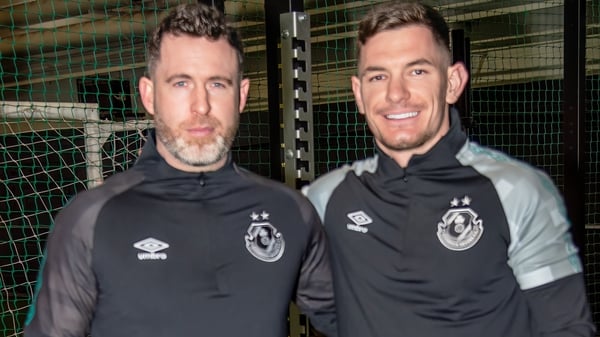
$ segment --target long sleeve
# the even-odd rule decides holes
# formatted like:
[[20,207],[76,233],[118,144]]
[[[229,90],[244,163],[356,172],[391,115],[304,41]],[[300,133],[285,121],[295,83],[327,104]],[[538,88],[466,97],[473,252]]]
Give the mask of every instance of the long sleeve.
[[96,210],[84,201],[76,199],[59,214],[49,236],[41,272],[37,282],[36,293],[32,307],[29,313],[24,332],[25,337],[83,337],[88,330],[93,314],[96,298],[96,281],[91,267],[92,233],[92,224],[95,220]]
[[509,224],[511,224],[511,244],[509,248],[509,263],[526,298],[537,329],[541,336],[594,336],[595,327],[592,322],[583,279],[582,265],[570,233],[570,225],[562,198],[550,179],[546,174],[540,171],[529,171],[535,173],[517,183],[511,198],[514,204],[505,203]]
[[531,312],[535,322],[542,336],[547,337],[588,337],[595,336],[595,327],[592,321],[590,310],[588,305],[582,273],[578,273],[555,281],[542,286],[524,291]]
[[301,270],[298,285],[296,300],[296,304],[303,313],[308,316],[312,325],[319,331],[330,337],[337,337],[336,314],[331,273],[327,242],[325,234],[315,212],[311,212],[312,216],[313,228],[312,239],[309,245]]

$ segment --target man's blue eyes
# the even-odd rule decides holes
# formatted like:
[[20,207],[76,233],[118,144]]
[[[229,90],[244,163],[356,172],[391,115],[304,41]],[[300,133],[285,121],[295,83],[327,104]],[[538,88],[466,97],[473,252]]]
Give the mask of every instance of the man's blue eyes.
[[[387,79],[387,76],[385,75],[375,75],[370,77],[369,76],[369,81],[379,81]],[[416,75],[418,76],[426,74],[426,71],[422,69],[414,69],[416,70],[412,70],[411,73],[412,75]]]
[[[213,82],[208,84],[208,87],[215,88],[225,88],[228,86],[224,83],[220,82]],[[177,81],[179,82],[175,82],[174,85],[176,87],[184,87],[188,86],[188,82],[184,81]]]

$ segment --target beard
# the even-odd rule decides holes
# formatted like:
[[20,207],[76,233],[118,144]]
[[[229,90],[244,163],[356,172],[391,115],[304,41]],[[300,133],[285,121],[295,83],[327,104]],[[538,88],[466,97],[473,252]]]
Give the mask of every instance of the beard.
[[[239,115],[235,115],[237,119],[231,128],[225,130],[225,134],[218,134],[214,136],[206,137],[198,139],[194,138],[187,138],[183,132],[168,126],[162,118],[160,113],[156,113],[155,119],[156,137],[165,147],[168,152],[181,162],[187,165],[198,167],[212,165],[227,156],[233,143],[239,121]],[[214,126],[219,126],[219,122],[209,117],[204,117],[200,122]],[[182,123],[183,126],[195,123],[191,121],[188,123]]]
[[390,139],[383,136],[375,137],[384,147],[394,151],[404,151],[411,150],[419,148],[435,137],[437,130],[426,130],[415,138],[411,139]]

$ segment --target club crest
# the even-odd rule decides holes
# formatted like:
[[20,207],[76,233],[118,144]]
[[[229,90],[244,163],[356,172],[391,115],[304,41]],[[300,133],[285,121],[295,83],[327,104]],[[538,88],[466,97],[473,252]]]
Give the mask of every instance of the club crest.
[[473,210],[469,207],[471,200],[467,195],[459,201],[456,197],[450,203],[450,207],[442,217],[442,222],[438,223],[437,235],[441,243],[447,248],[454,251],[464,251],[474,246],[480,239],[483,233],[483,222]]
[[262,261],[269,262],[274,262],[280,259],[284,252],[285,244],[283,236],[269,221],[269,214],[264,211],[259,214],[253,212],[250,216],[252,220],[245,236],[246,248],[253,256]]

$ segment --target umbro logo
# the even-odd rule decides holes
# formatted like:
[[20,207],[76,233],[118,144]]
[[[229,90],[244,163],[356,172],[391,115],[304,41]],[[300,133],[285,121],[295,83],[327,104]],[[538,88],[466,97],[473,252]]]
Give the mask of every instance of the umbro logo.
[[133,248],[134,247],[145,252],[138,252],[137,256],[139,260],[167,260],[167,254],[161,251],[169,248],[169,244],[159,240],[150,237],[146,239],[139,241],[133,244]]
[[352,212],[347,214],[347,217],[354,223],[347,223],[347,229],[358,232],[363,233],[367,233],[369,229],[365,226],[373,222],[371,218],[363,211]]

